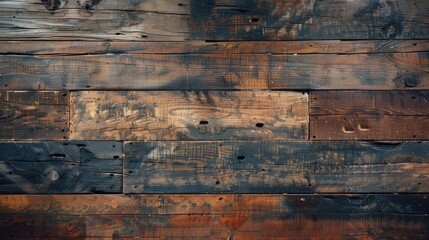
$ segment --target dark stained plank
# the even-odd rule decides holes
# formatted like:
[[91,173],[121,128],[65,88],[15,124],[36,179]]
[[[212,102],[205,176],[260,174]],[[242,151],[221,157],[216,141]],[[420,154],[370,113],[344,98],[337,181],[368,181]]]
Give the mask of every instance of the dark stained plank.
[[[311,93],[310,102],[310,135],[312,140],[425,140],[429,139],[429,131],[428,127],[429,121],[429,92],[425,91],[316,91]],[[412,78],[405,82],[411,84],[415,84]]]
[[408,1],[404,0],[358,0],[354,1],[340,0],[316,1],[318,0],[298,1],[258,0],[241,1],[237,0],[190,0],[190,39],[219,40],[293,40],[326,39],[348,39],[352,40],[363,39],[424,39],[429,37],[428,21],[429,17],[429,2],[425,0]]
[[390,142],[383,143],[375,142],[126,142],[124,149],[124,193],[366,193],[370,192],[383,193],[399,192],[408,193],[427,192],[429,188],[429,142],[404,142],[400,143]]
[[59,140],[68,138],[69,104],[69,97],[67,91],[0,91],[0,139],[15,140],[23,139],[46,140]]
[[416,140],[429,140],[429,115],[423,116],[402,116],[380,115],[373,115],[359,114],[357,115],[334,115],[310,116],[310,139],[315,140],[389,140],[393,141]]
[[[358,89],[381,90],[404,89],[429,89],[429,52],[354,54],[239,54],[243,52],[249,52],[243,44],[243,49],[216,50],[211,53],[169,53],[123,54],[119,52],[98,54],[77,54],[19,55],[0,55],[0,89],[18,89],[25,90],[38,89],[101,90],[105,89],[114,90],[122,89],[143,90],[209,90],[254,89],[294,89],[298,90],[319,89]],[[178,52],[172,45],[171,52]],[[191,51],[205,51],[191,48]]]
[[0,220],[2,224],[0,231],[0,237],[11,239],[20,238],[41,238],[45,239],[84,238],[122,239],[126,238],[187,239],[277,239],[300,238],[325,239],[346,239],[350,238],[369,239],[385,238],[394,239],[426,239],[429,235],[429,202],[427,194],[417,195],[256,195],[166,195],[66,195],[48,196],[20,195],[0,196]]
[[57,141],[53,142],[0,142],[0,193],[72,193],[122,193],[122,143],[116,142],[90,142],[86,141],[78,142],[72,142]]
[[0,40],[27,40],[31,39],[44,40],[120,40],[143,41],[183,41],[189,38],[188,17],[188,0],[127,0],[123,1],[109,0],[82,0],[74,1],[58,0],[54,1],[48,0],[23,0],[19,1],[0,1]]
[[[310,115],[316,116],[329,115],[351,115],[360,114],[383,115],[406,116],[429,116],[429,91],[312,91],[310,94]],[[408,82],[408,84],[413,84],[413,82]]]
[[303,92],[239,91],[230,92],[214,91],[77,91],[71,93],[70,139],[77,140],[230,140],[269,140],[308,139],[308,94]]
[[363,89],[367,90],[422,89],[429,89],[429,52],[421,52],[417,53],[397,53],[375,54],[330,55],[312,54],[314,55],[270,55],[270,70],[269,85],[270,89],[345,89],[356,90]]
[[402,53],[421,52],[428,51],[429,47],[429,40],[366,40],[354,41],[324,40],[322,41],[255,41],[233,42],[213,42],[197,41],[175,42],[135,42],[129,41],[125,42],[113,41],[4,41],[0,46],[0,54],[33,55],[56,55],[101,54],[168,54],[265,54],[269,53],[274,54],[334,54],[332,53],[345,54],[374,53]]
[[122,89],[174,90],[203,89],[268,89],[268,55],[209,54],[200,55],[190,54],[116,54],[59,56],[45,55],[32,55],[24,56],[12,55],[0,56],[0,89],[68,89],[72,90],[99,89],[117,90]]

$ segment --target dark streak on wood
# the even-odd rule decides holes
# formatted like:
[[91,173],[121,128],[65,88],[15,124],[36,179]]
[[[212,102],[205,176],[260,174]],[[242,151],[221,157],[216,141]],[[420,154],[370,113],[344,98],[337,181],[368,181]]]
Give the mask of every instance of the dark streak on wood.
[[0,91],[0,139],[17,140],[22,139],[45,140],[62,140],[68,138],[69,104],[68,102],[69,98],[67,91]]
[[429,144],[425,142],[405,142],[398,144],[389,144],[364,142],[201,142],[125,142],[124,175],[124,193],[292,193],[355,193],[378,192],[382,193],[397,192],[427,192],[429,188],[429,168]]
[[85,141],[77,142],[67,142],[58,141],[54,142],[0,142],[0,193],[114,193],[122,193],[122,143],[116,142],[89,142]]
[[45,196],[23,195],[0,196],[0,220],[2,224],[0,231],[0,237],[13,238],[29,237],[34,238],[109,238],[113,236],[117,238],[180,238],[261,239],[310,238],[321,236],[333,239],[341,239],[359,236],[364,239],[373,239],[387,236],[392,239],[415,238],[426,238],[429,234],[429,220],[425,215],[429,213],[428,195],[254,195],[164,195],[103,195]]
[[351,40],[364,39],[424,39],[429,37],[428,19],[429,3],[425,0],[408,1],[404,0],[376,0],[368,1],[362,0],[350,1],[342,0],[316,1],[318,0],[299,1],[253,0],[243,1],[231,0],[190,0],[190,35],[191,39],[220,40],[299,40],[332,39],[347,39]]

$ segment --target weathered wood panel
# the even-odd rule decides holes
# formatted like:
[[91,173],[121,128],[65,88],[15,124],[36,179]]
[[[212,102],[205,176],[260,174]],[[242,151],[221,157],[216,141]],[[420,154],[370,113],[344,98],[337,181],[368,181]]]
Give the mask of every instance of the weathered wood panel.
[[429,85],[429,52],[421,52],[417,53],[399,53],[377,54],[330,55],[324,55],[320,54],[308,55],[270,55],[270,72],[269,83],[270,89],[350,89],[381,90],[404,89],[428,89]]
[[14,140],[19,139],[62,140],[68,137],[69,105],[68,101],[69,97],[67,92],[63,91],[0,91],[0,139]]
[[372,90],[411,89],[429,89],[429,52],[362,54],[348,54],[344,55],[326,54],[236,54],[246,50],[238,49],[236,53],[231,49],[221,53],[193,54],[182,53],[178,54],[122,54],[118,52],[112,54],[72,55],[57,54],[53,55],[4,55],[0,56],[1,67],[0,72],[0,88],[29,90],[34,89],[67,89],[74,90],[97,89],[116,89],[183,90],[205,90],[209,89],[220,90],[243,89],[295,89],[299,90],[316,89],[367,89]]
[[36,55],[25,56],[9,55],[0,57],[1,69],[0,88],[11,89],[69,89],[74,90],[97,89],[112,89],[116,90],[125,89],[173,90],[218,89],[268,89],[268,55],[209,54],[205,55],[183,54],[146,54],[140,55],[115,53],[117,54],[87,55],[68,56]]
[[394,140],[425,140],[429,139],[429,116],[400,116],[378,115],[326,115],[322,116],[310,116],[310,126],[311,130],[310,135],[312,140]]
[[318,238],[341,239],[349,238],[374,239],[387,237],[391,239],[426,239],[429,235],[429,218],[425,215],[429,213],[428,195],[269,195],[211,195],[102,195],[46,196],[22,195],[0,196],[0,217],[2,224],[0,231],[0,237],[5,237],[10,239],[27,237],[36,238],[107,238],[111,239],[136,238],[198,239],[202,238],[237,239],[259,239]]
[[[429,139],[429,130],[427,127],[429,123],[429,92],[425,91],[410,91],[406,92],[402,91],[319,91],[311,93],[310,108],[310,135],[312,140],[424,140]],[[415,84],[412,78],[408,84]]]
[[427,192],[429,188],[429,142],[423,142],[382,143],[372,142],[231,142],[126,142],[124,149],[124,193],[131,193],[360,193],[377,192],[381,193],[400,192],[404,193],[419,192]]
[[428,51],[429,47],[429,40],[368,40],[352,41],[330,40],[325,40],[321,41],[254,41],[232,42],[213,42],[197,41],[175,42],[146,42],[92,41],[4,41],[0,46],[0,54],[33,55],[52,55],[67,54],[71,55],[84,54],[183,54],[271,54],[351,54],[374,53],[400,53],[423,52]]
[[429,37],[428,21],[429,17],[429,3],[425,0],[408,1],[404,0],[392,0],[388,1],[382,0],[359,0],[353,1],[339,0],[318,1],[314,0],[302,1],[254,0],[245,1],[231,0],[190,0],[190,23],[191,39],[222,40],[292,40],[325,39],[424,39]]
[[134,92],[130,91],[79,91],[71,93],[70,139],[79,140],[209,140],[247,139],[256,140],[270,139],[275,140],[298,139],[308,139],[308,94],[300,92],[241,91],[237,92],[205,91]]
[[[310,115],[316,116],[329,115],[351,115],[360,114],[383,115],[408,116],[429,116],[429,91],[312,91],[310,94]],[[413,84],[412,82],[408,82],[408,84]]]
[[83,0],[73,1],[59,0],[55,1],[47,0],[21,0],[19,1],[0,1],[0,40],[8,40],[13,39],[26,40],[30,39],[47,40],[120,40],[143,41],[183,41],[189,38],[188,22],[188,1],[175,0],[171,1],[163,0],[128,0],[124,1],[106,0]]
[[0,193],[110,193],[118,193],[122,192],[122,143],[116,142],[69,142],[57,141],[55,142],[0,142]]

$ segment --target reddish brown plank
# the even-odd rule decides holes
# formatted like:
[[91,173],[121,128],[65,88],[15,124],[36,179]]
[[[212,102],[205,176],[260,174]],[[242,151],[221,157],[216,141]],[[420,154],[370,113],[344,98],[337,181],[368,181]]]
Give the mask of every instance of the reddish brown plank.
[[11,239],[22,238],[43,238],[47,239],[84,238],[123,239],[123,238],[186,239],[216,238],[223,239],[278,239],[301,238],[324,239],[342,239],[346,238],[375,239],[386,236],[392,239],[417,238],[423,239],[429,235],[429,218],[425,215],[429,213],[428,195],[305,195],[224,195],[204,194],[200,195],[70,195],[49,196],[23,195],[0,196],[0,220],[2,224],[0,236]]
[[[429,123],[429,92],[425,91],[412,91],[408,92],[402,91],[316,91],[311,93],[310,102],[310,139],[315,140],[424,140],[429,139],[429,130],[427,127]],[[408,84],[415,84],[414,80],[409,78]]]
[[69,105],[68,101],[69,97],[67,91],[0,91],[0,139],[15,140],[23,139],[44,140],[60,140],[68,138]]

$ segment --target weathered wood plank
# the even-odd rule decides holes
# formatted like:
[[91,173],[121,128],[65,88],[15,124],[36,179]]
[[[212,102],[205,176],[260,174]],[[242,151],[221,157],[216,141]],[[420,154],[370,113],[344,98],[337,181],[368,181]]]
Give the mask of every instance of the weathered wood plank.
[[0,237],[15,238],[102,238],[117,239],[138,237],[142,238],[193,239],[210,238],[229,239],[285,239],[289,238],[338,239],[352,238],[367,239],[375,239],[381,237],[392,239],[414,238],[423,239],[429,235],[429,218],[425,215],[429,213],[428,195],[262,195],[205,195],[74,195],[46,196],[22,195],[0,196],[0,217],[2,224],[0,231]]
[[429,140],[429,115],[423,116],[402,116],[380,115],[371,115],[334,115],[310,116],[310,135],[312,140],[394,140]]
[[382,143],[372,142],[231,142],[126,142],[124,149],[124,193],[358,193],[377,192],[381,193],[400,192],[406,193],[425,192],[429,191],[429,142],[423,142]]
[[9,40],[13,39],[22,40],[34,39],[43,40],[120,40],[143,41],[183,41],[189,38],[188,22],[188,1],[175,0],[171,1],[163,0],[128,0],[124,1],[106,0],[83,0],[73,1],[59,0],[55,1],[45,0],[40,1],[32,0],[22,0],[18,1],[0,1],[0,40]]
[[71,93],[70,139],[79,140],[226,140],[230,139],[251,140],[267,140],[308,139],[308,94],[300,92],[241,91],[237,92],[205,91],[169,91],[145,92],[121,91],[80,91]]
[[292,40],[327,39],[424,39],[429,37],[428,23],[429,19],[429,2],[425,0],[408,1],[404,0],[392,0],[388,1],[380,0],[361,0],[353,1],[341,0],[315,1],[317,0],[301,1],[254,0],[249,1],[227,0],[190,0],[190,23],[191,39],[220,40]]
[[[429,92],[424,91],[318,91],[311,93],[310,108],[310,135],[312,140],[424,140],[429,139],[429,131],[427,127],[429,123]],[[416,84],[412,78],[405,82],[411,84]]]
[[324,40],[322,41],[255,41],[233,42],[211,42],[197,41],[175,42],[140,42],[98,41],[4,41],[0,46],[0,54],[33,55],[48,55],[67,54],[71,55],[76,54],[134,54],[265,54],[269,53],[274,54],[349,54],[376,53],[400,53],[423,52],[428,51],[429,47],[429,40],[366,40],[354,41]]
[[122,193],[122,143],[114,142],[68,142],[58,141],[56,142],[0,142],[0,193],[105,193]]
[[64,56],[41,55],[25,56],[9,55],[0,57],[1,68],[0,73],[0,88],[11,89],[69,89],[74,90],[97,89],[140,89],[161,90],[216,89],[268,89],[268,55],[209,54],[205,55],[183,54],[151,54],[135,55],[115,53],[115,54]]
[[[383,115],[408,116],[429,116],[429,91],[312,91],[310,94],[310,115],[316,116],[327,115],[351,115],[360,114]],[[413,82],[408,82],[408,84],[413,84]]]
[[16,140],[21,139],[48,140],[60,140],[68,138],[69,104],[69,97],[67,92],[63,91],[0,91],[0,139]]
[[429,89],[429,52],[362,54],[349,54],[343,55],[327,54],[239,54],[242,49],[234,53],[231,48],[230,53],[183,54],[122,54],[118,52],[113,54],[71,55],[4,55],[0,56],[1,67],[0,72],[0,89],[67,89],[74,90],[97,89],[116,89],[183,90],[205,90],[210,89],[219,90],[242,89],[295,89],[299,90],[316,89],[357,89],[381,90],[404,89]]
[[348,89],[357,90],[361,89],[370,90],[418,89],[428,89],[429,85],[429,52],[422,52],[418,53],[399,53],[377,54],[330,55],[270,55],[270,72],[269,83],[270,89]]

